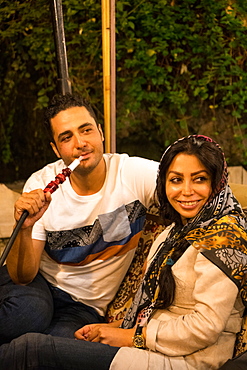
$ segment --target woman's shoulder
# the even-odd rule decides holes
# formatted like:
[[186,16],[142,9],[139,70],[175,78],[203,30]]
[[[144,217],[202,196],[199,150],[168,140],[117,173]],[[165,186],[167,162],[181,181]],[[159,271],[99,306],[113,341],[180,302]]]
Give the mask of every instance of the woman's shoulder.
[[246,232],[247,222],[244,220],[245,219],[237,214],[228,214],[223,216],[213,225],[215,229],[219,231],[224,230],[228,232],[238,233],[237,234],[241,233],[241,237],[247,240],[247,234]]
[[153,243],[150,249],[147,259],[147,263],[149,264],[153,258],[157,251],[161,243],[162,243],[166,240],[167,236],[171,229],[174,225],[175,224],[170,224],[172,225],[167,226],[157,237]]

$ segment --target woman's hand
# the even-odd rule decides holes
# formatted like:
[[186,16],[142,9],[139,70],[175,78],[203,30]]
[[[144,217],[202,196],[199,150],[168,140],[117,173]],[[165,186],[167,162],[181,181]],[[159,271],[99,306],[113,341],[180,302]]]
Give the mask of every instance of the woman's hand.
[[118,347],[125,347],[123,346],[131,347],[133,343],[133,337],[135,332],[135,328],[129,329],[116,328],[109,324],[91,324],[83,327],[74,333],[77,340],[78,339],[94,342],[98,342]]

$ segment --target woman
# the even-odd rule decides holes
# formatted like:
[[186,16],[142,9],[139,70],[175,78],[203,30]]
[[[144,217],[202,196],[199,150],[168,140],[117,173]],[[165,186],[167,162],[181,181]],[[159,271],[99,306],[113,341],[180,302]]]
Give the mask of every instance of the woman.
[[0,369],[84,369],[139,370],[193,369],[200,370],[217,369],[232,357],[236,334],[240,330],[244,304],[247,299],[245,279],[246,275],[247,248],[246,221],[241,208],[227,184],[227,170],[223,152],[212,139],[198,134],[178,140],[166,150],[161,160],[157,182],[157,194],[162,215],[174,222],[172,226],[164,231],[156,240],[150,252],[146,274],[133,302],[120,328],[115,326],[120,323],[88,325],[75,332],[76,341],[39,334],[28,334],[0,347]]

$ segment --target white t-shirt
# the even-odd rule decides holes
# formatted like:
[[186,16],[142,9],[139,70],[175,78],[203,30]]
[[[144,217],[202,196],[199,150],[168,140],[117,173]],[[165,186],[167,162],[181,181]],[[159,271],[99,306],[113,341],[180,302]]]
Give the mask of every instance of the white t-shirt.
[[[126,154],[104,154],[106,165],[106,180],[101,190],[93,195],[85,196],[79,196],[73,189],[68,178],[52,195],[52,201],[44,215],[33,227],[33,239],[46,241],[46,246],[41,259],[40,272],[51,284],[69,293],[75,301],[79,301],[96,309],[99,314],[104,315],[108,304],[114,297],[125,275],[132,260],[144,222],[146,209],[152,203],[156,181],[158,166],[157,162],[135,157],[130,157]],[[25,184],[24,191],[28,192],[38,188],[45,188],[65,166],[63,160],[59,160],[46,166],[32,175]]]

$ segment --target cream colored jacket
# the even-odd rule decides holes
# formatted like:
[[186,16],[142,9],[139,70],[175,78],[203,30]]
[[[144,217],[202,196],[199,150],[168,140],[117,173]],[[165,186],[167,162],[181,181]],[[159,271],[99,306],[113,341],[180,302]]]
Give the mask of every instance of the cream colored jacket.
[[[158,310],[154,313],[147,326],[147,350],[125,347],[120,348],[111,365],[110,370],[202,370],[217,369],[232,356],[237,332],[240,330],[244,307],[235,284],[217,267],[191,245],[172,268],[176,281],[176,293],[174,303],[169,309]],[[160,242],[164,240],[167,234],[167,229],[156,240],[149,254],[149,261]]]

